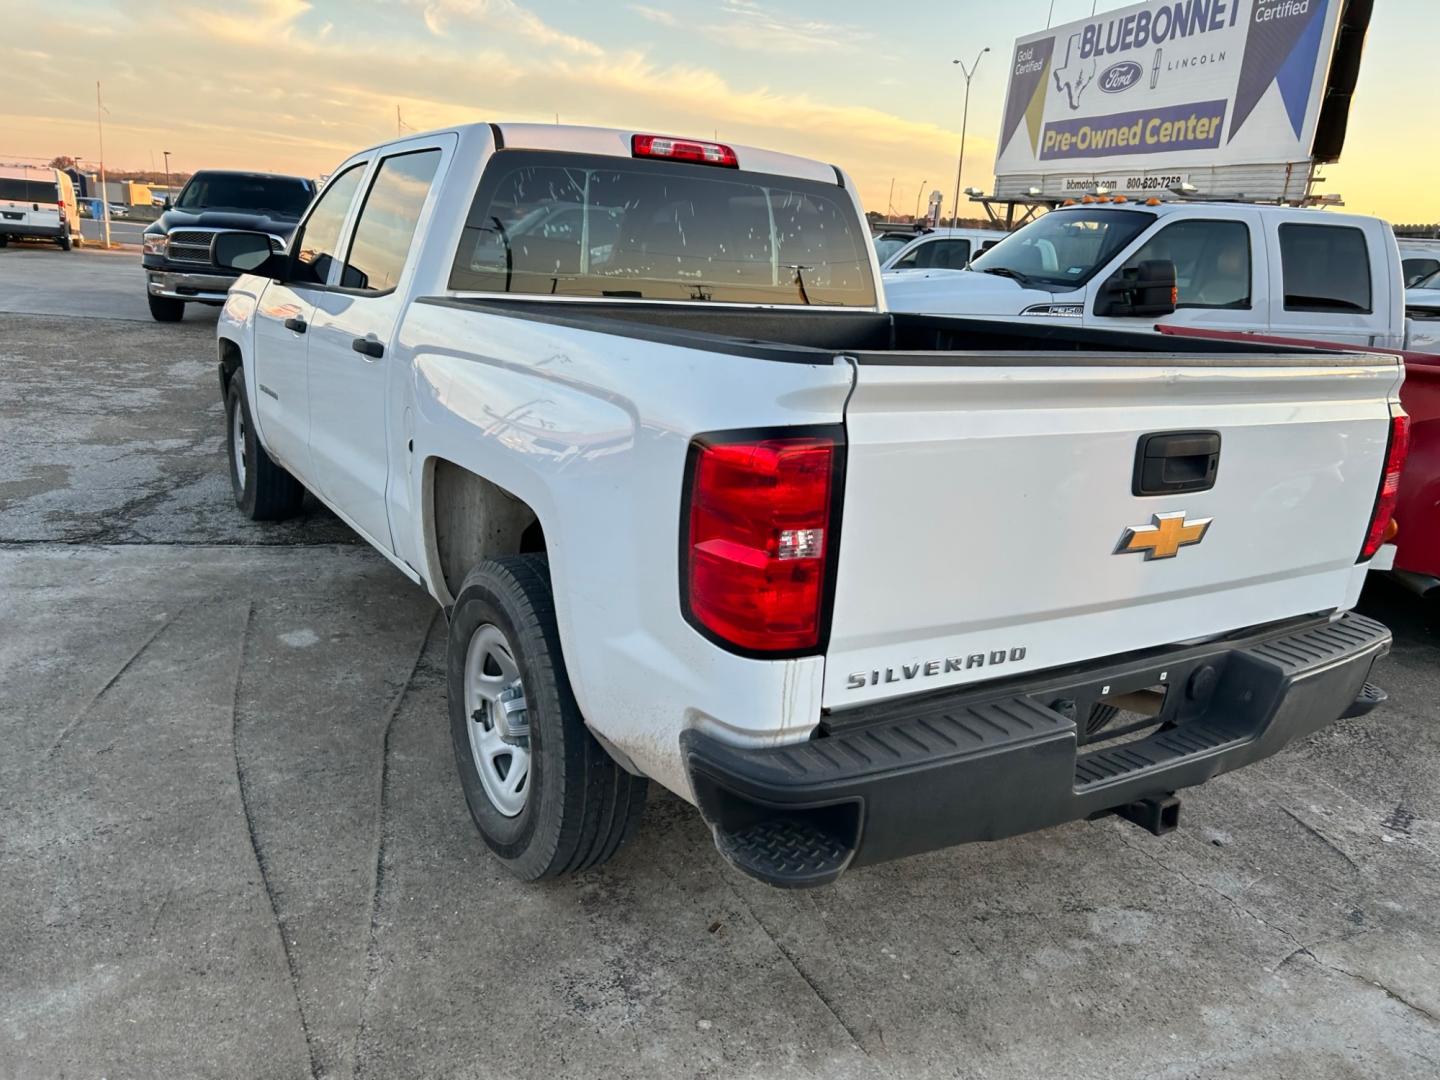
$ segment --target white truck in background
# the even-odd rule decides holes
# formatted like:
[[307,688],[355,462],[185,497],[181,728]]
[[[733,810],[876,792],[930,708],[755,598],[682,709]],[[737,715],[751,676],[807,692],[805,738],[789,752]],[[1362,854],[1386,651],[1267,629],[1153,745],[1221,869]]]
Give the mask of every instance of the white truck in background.
[[[974,260],[968,270],[935,270],[886,275],[883,286],[891,310],[970,316],[1064,318],[1086,327],[1151,330],[1160,318],[1165,324],[1382,349],[1434,351],[1440,343],[1431,325],[1418,325],[1407,317],[1405,285],[1396,241],[1389,224],[1377,218],[1269,205],[1152,199],[1144,202],[1085,202],[1059,208],[1018,230]],[[1173,263],[1177,288],[1174,303],[1137,308],[1123,298],[1145,264]]]
[[[649,780],[698,805],[724,857],[745,873],[779,886],[822,885],[852,866],[1115,812],[1160,833],[1176,826],[1179,790],[1264,757],[1336,718],[1365,714],[1385,697],[1367,679],[1389,631],[1350,611],[1387,534],[1405,433],[1395,357],[1152,338],[1055,321],[1042,327],[887,312],[855,188],[839,168],[769,151],[636,132],[525,124],[475,124],[362,150],[337,168],[282,253],[262,233],[220,232],[214,260],[240,272],[216,328],[231,477],[237,506],[255,520],[294,514],[307,487],[448,612],[449,724],[463,792],[484,841],[514,874],[534,880],[605,861],[636,828]],[[1139,283],[1128,302],[1155,302]]]

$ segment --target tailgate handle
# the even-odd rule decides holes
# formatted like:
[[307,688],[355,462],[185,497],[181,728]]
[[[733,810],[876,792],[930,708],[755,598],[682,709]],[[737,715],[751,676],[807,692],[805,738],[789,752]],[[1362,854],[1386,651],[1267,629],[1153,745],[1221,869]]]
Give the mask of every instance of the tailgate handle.
[[1221,447],[1221,435],[1214,431],[1154,432],[1141,437],[1138,444],[1132,482],[1132,493],[1137,496],[1160,496],[1207,491],[1214,487],[1217,474]]

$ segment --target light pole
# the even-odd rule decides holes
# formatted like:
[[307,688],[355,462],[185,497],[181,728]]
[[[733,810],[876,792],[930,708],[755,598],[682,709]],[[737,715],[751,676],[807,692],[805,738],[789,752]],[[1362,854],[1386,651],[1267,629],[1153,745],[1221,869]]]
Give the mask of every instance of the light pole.
[[966,86],[962,124],[962,134],[953,207],[953,224],[958,226],[959,197],[967,131],[968,131],[968,103],[970,92],[971,80],[978,69],[978,65],[984,54],[990,51],[989,47],[985,47],[980,50],[971,66],[967,69],[962,60],[956,59],[951,62],[960,66],[965,77]]
[[917,195],[915,212],[912,220],[918,221],[918,214],[921,195],[928,180],[922,180],[917,191]]
[[170,198],[170,186],[171,188],[170,175],[169,159],[171,151],[162,151],[165,165],[165,174],[166,198]]

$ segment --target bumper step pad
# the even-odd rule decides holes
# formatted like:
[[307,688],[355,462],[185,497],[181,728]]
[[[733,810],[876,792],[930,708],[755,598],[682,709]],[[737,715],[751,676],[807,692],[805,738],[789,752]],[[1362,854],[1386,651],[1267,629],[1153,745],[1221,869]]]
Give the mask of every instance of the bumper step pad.
[[798,888],[818,886],[835,880],[849,864],[854,854],[854,847],[843,840],[831,835],[814,823],[803,819],[769,818],[734,832],[715,829],[715,841],[718,849],[731,863],[748,875],[776,886]]

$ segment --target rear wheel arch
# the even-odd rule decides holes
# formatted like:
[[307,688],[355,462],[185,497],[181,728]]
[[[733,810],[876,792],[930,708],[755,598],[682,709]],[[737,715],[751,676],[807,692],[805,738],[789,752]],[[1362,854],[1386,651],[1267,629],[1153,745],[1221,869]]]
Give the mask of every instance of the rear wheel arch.
[[422,495],[425,553],[430,572],[427,576],[437,597],[447,606],[453,603],[467,574],[481,562],[520,554],[543,553],[547,551],[544,530],[538,514],[526,500],[482,476],[447,459],[434,456],[426,461]]

